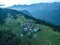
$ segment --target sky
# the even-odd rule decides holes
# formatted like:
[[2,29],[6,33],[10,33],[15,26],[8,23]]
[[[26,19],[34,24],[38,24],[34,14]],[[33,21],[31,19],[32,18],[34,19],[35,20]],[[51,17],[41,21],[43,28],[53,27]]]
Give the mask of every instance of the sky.
[[0,0],[0,6],[7,7],[9,6],[21,4],[21,5],[26,4],[28,5],[36,3],[47,2],[60,2],[60,0]]

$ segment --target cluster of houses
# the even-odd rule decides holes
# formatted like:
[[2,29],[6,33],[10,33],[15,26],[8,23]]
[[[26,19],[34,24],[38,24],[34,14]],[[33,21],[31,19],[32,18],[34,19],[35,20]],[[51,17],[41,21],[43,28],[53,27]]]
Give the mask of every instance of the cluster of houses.
[[35,26],[33,22],[29,21],[27,22],[26,22],[22,24],[21,25],[22,28],[25,33],[27,33],[28,36],[33,38],[34,36],[34,38],[38,36],[37,34],[38,33],[36,32],[40,30],[38,26]]

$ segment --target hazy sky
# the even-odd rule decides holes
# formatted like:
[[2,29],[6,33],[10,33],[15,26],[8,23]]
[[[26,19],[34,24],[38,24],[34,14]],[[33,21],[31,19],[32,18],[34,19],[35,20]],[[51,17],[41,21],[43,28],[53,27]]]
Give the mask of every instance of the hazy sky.
[[0,5],[3,4],[6,6],[4,7],[11,6],[17,4],[29,4],[27,5],[35,3],[47,2],[60,2],[60,0],[0,0]]

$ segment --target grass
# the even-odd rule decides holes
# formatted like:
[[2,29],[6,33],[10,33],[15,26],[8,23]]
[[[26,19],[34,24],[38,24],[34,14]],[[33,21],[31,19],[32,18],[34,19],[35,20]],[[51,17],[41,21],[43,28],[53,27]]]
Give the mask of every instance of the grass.
[[43,27],[41,24],[41,32],[39,32],[40,36],[37,37],[39,38],[32,40],[31,39],[32,45],[60,45],[60,33],[56,32],[53,31],[53,29],[47,26],[43,25]]
[[[32,23],[39,26],[41,30],[42,31],[37,32],[38,36],[38,37],[33,39],[29,39],[27,35],[23,35],[25,36],[21,37],[21,34],[23,34],[23,30],[20,26],[20,25],[17,24],[19,23],[23,23],[27,21],[29,19],[25,19],[24,16],[22,19],[22,17],[16,20],[11,20],[13,21],[9,23],[8,21],[10,20],[7,20],[7,23],[4,25],[0,25],[0,30],[9,30],[11,27],[11,31],[15,34],[20,38],[21,38],[22,42],[23,43],[25,44],[23,45],[28,45],[28,41],[30,44],[31,45],[60,45],[60,33],[53,31],[53,28],[50,27],[45,25],[38,24]],[[33,21],[32,19],[31,21]],[[6,25],[7,25],[7,26],[6,27]]]

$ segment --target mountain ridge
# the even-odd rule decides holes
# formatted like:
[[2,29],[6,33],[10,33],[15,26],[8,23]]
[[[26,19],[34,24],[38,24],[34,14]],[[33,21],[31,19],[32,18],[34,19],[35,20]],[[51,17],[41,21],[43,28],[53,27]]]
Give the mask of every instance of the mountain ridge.
[[26,10],[30,12],[33,17],[37,19],[43,20],[56,25],[60,25],[60,20],[59,22],[60,16],[60,12],[59,14],[60,10],[59,12],[60,8],[60,4],[59,6],[60,2],[56,2],[54,3],[41,3],[29,5],[15,5],[11,7],[8,7],[8,8],[20,11],[22,10]]

